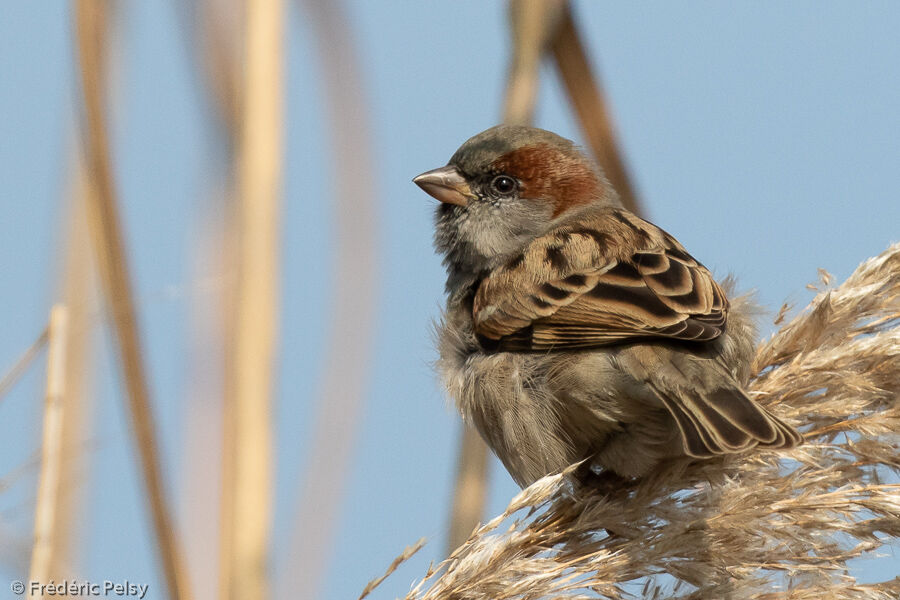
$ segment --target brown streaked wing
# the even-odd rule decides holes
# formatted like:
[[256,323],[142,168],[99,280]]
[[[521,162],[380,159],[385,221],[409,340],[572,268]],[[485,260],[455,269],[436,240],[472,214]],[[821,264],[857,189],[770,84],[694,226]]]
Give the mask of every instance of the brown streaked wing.
[[699,341],[713,340],[721,334],[727,317],[728,300],[708,270],[689,255],[676,240],[652,224],[620,211],[610,211],[576,227],[562,227],[534,241],[525,250],[522,257],[484,280],[477,291],[473,311],[477,334],[499,343],[500,349],[523,350],[579,349],[607,345],[630,339],[655,337]]

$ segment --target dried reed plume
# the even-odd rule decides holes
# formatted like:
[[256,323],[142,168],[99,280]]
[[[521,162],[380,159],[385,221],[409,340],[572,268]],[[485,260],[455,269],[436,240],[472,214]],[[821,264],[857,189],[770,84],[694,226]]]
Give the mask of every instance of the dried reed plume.
[[900,597],[900,578],[875,584],[860,584],[849,574],[848,561],[895,542],[900,533],[900,484],[882,482],[900,471],[897,435],[900,414],[900,243],[862,264],[841,287],[819,292],[809,307],[759,347],[751,389],[758,401],[803,430],[807,443],[788,452],[756,451],[700,463],[676,462],[655,475],[604,496],[575,482],[567,473],[545,477],[516,496],[504,513],[480,528],[446,560],[430,570],[406,597],[411,599],[640,598],[794,600],[867,598],[888,600]]

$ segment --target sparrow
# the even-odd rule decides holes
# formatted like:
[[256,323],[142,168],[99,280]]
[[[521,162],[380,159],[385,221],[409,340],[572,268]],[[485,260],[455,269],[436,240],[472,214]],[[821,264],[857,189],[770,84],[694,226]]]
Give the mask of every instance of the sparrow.
[[640,478],[671,457],[709,458],[755,447],[791,448],[803,440],[795,429],[753,401],[745,390],[757,336],[748,299],[728,300],[729,283],[721,284],[670,234],[624,209],[603,173],[573,142],[546,130],[502,124],[475,135],[458,149],[446,166],[423,173],[412,181],[438,201],[434,242],[447,270],[447,305],[437,325],[438,372],[465,421],[474,425],[520,487],[580,461],[615,477]]

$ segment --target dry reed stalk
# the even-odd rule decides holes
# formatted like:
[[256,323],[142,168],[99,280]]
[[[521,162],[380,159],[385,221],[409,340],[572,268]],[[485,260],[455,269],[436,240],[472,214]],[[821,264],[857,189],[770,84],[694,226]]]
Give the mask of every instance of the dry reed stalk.
[[215,103],[222,121],[233,139],[238,136],[241,119],[241,108],[240,71],[234,67],[239,64],[242,34],[239,22],[245,2],[253,0],[197,0],[202,6],[200,13],[201,17],[194,21],[202,31],[197,37],[201,42],[201,50],[207,68],[203,70],[208,73],[210,86],[216,99]]
[[[509,5],[509,22],[512,44],[508,71],[503,114],[503,122],[513,124],[528,124],[532,123],[539,86],[540,64],[546,46],[556,30],[564,5],[564,0],[510,0]],[[488,449],[480,435],[466,424],[461,424],[458,452],[457,467],[448,533],[448,553],[465,541],[473,529],[482,519],[487,496],[488,478]]]
[[240,63],[242,44],[241,18],[246,0],[190,0],[177,3],[181,25],[185,32],[186,52],[195,58],[198,75],[205,80],[213,115],[217,117],[219,130],[224,133],[223,140],[229,153],[233,150],[238,133],[241,114]]
[[45,328],[35,340],[20,356],[10,368],[6,370],[5,374],[0,379],[0,401],[4,397],[7,392],[14,386],[25,373],[30,365],[40,353],[47,341],[48,337],[48,330]]
[[463,422],[460,426],[460,437],[457,464],[457,469],[448,531],[447,550],[448,555],[468,538],[472,531],[482,520],[487,499],[489,451],[478,431]]
[[188,598],[191,594],[164,487],[147,379],[143,364],[141,345],[123,235],[120,226],[104,113],[104,56],[106,36],[106,3],[98,0],[76,0],[74,14],[84,111],[82,133],[83,151],[91,184],[95,192],[88,196],[88,217],[106,304],[113,320],[120,361],[127,392],[133,432],[137,446],[167,592],[173,598]]
[[612,119],[598,82],[592,71],[589,59],[579,35],[570,5],[567,1],[563,8],[560,22],[550,46],[561,79],[595,158],[618,193],[625,208],[638,215],[642,215],[641,206],[617,144]]
[[358,600],[362,600],[366,597],[404,562],[410,558],[422,548],[426,543],[426,538],[420,538],[416,543],[410,546],[406,547],[402,553],[396,557],[388,567],[383,575],[369,582],[360,595]]
[[375,163],[363,69],[342,3],[331,0],[302,0],[299,5],[312,31],[326,100],[329,134],[333,148],[332,163],[338,176],[334,178],[333,201],[335,260],[331,270],[334,274],[328,338],[310,443],[298,498],[286,568],[279,582],[278,598],[293,598],[300,589],[311,597],[316,597],[329,564],[338,514],[351,468],[372,360],[376,312],[379,291],[377,226],[378,219],[378,172]]
[[63,456],[64,400],[66,391],[65,376],[67,370],[65,365],[68,331],[68,309],[63,305],[56,304],[51,310],[48,329],[48,349],[41,457],[34,523],[34,537],[29,574],[29,580],[45,582],[50,580],[52,566],[55,560],[53,553],[57,546],[57,510],[62,470]]
[[184,400],[183,448],[179,508],[180,523],[185,542],[186,560],[192,576],[195,598],[211,599],[217,596],[218,557],[213,548],[217,548],[221,521],[220,506],[222,487],[222,467],[216,468],[221,463],[223,435],[223,350],[226,346],[223,328],[226,317],[221,282],[228,280],[226,259],[222,251],[224,243],[222,223],[209,218],[201,226],[193,247],[193,282],[215,281],[216,285],[211,289],[200,284],[192,286],[190,308],[188,386]]
[[[235,464],[233,452],[224,447],[226,436],[234,437],[233,410],[226,410],[222,400],[236,357],[233,351],[237,328],[235,302],[237,291],[235,266],[239,261],[236,176],[229,168],[219,189],[214,191],[213,198],[222,203],[224,210],[211,212],[196,249],[198,280],[212,270],[224,285],[214,298],[215,310],[209,311],[210,295],[194,295],[191,344],[202,351],[193,353],[191,389],[185,405],[188,436],[185,451],[182,505],[187,557],[198,598],[226,597],[230,586],[233,547]],[[205,81],[220,144],[221,154],[216,157],[229,166],[234,165],[241,129],[241,54],[244,48],[242,16],[246,9],[245,0],[194,0],[179,5],[185,31],[190,32],[188,52],[197,58],[196,68]],[[208,467],[220,462],[218,473]],[[209,551],[211,541],[219,553]]]
[[[236,454],[237,450],[235,411],[230,405],[234,403],[234,375],[237,356],[236,348],[237,312],[237,298],[239,294],[238,273],[226,278],[227,285],[222,296],[223,325],[222,330],[224,350],[223,360],[221,433],[220,486],[218,524],[218,545],[217,596],[222,600],[228,600],[232,582],[232,568],[235,521]],[[238,208],[234,202],[226,207],[223,247],[224,264],[239,265],[239,223],[236,213]]]
[[253,0],[246,3],[240,129],[237,148],[237,276],[234,309],[233,345],[225,389],[225,418],[220,579],[220,598],[236,600],[261,600],[269,597],[268,558],[273,503],[272,378],[276,358],[278,307],[280,188],[281,184],[283,111],[283,0]]
[[65,372],[63,376],[65,383],[63,402],[62,450],[64,458],[60,465],[60,488],[56,496],[54,546],[51,551],[52,559],[49,569],[49,578],[57,581],[74,577],[77,554],[75,548],[83,521],[84,497],[89,485],[84,485],[87,456],[84,449],[91,434],[90,410],[92,405],[90,390],[93,361],[91,346],[92,319],[96,312],[90,237],[86,213],[88,195],[93,193],[83,160],[77,156],[73,166],[72,187],[63,220],[66,231],[62,257],[61,296],[68,313],[68,328],[64,353]]
[[900,472],[897,432],[900,428],[900,243],[864,262],[840,287],[820,292],[807,309],[759,346],[756,361],[758,373],[749,387],[759,402],[803,430],[807,443],[791,451],[754,451],[707,461],[675,461],[649,478],[628,484],[605,496],[578,483],[566,473],[545,477],[517,495],[504,513],[474,532],[471,538],[415,586],[408,599],[671,598],[682,600],[748,599],[753,600],[896,599],[900,593],[900,579],[861,585],[850,574],[849,561],[893,544],[900,536],[900,483],[883,483],[884,476]]
[[505,123],[514,124],[530,124],[533,120],[539,84],[540,66],[546,46],[558,28],[565,4],[565,0],[511,0],[509,4],[509,16],[512,46],[503,114]]

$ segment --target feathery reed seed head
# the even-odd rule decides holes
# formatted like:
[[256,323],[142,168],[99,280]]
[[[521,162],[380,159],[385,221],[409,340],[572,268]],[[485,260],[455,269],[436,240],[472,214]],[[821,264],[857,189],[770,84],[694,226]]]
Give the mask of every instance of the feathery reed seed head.
[[788,451],[754,451],[699,462],[677,461],[604,497],[576,483],[569,471],[541,479],[514,497],[505,512],[474,531],[470,538],[412,588],[408,600],[578,598],[677,598],[683,600],[751,599],[755,600],[892,599],[900,598],[900,578],[876,584],[860,584],[849,574],[848,561],[893,543],[900,534],[900,484],[896,483],[900,462],[900,264],[900,244],[895,244],[880,255],[864,262],[840,287],[822,290],[807,308],[758,347],[750,390],[758,401],[805,433],[806,444]]

